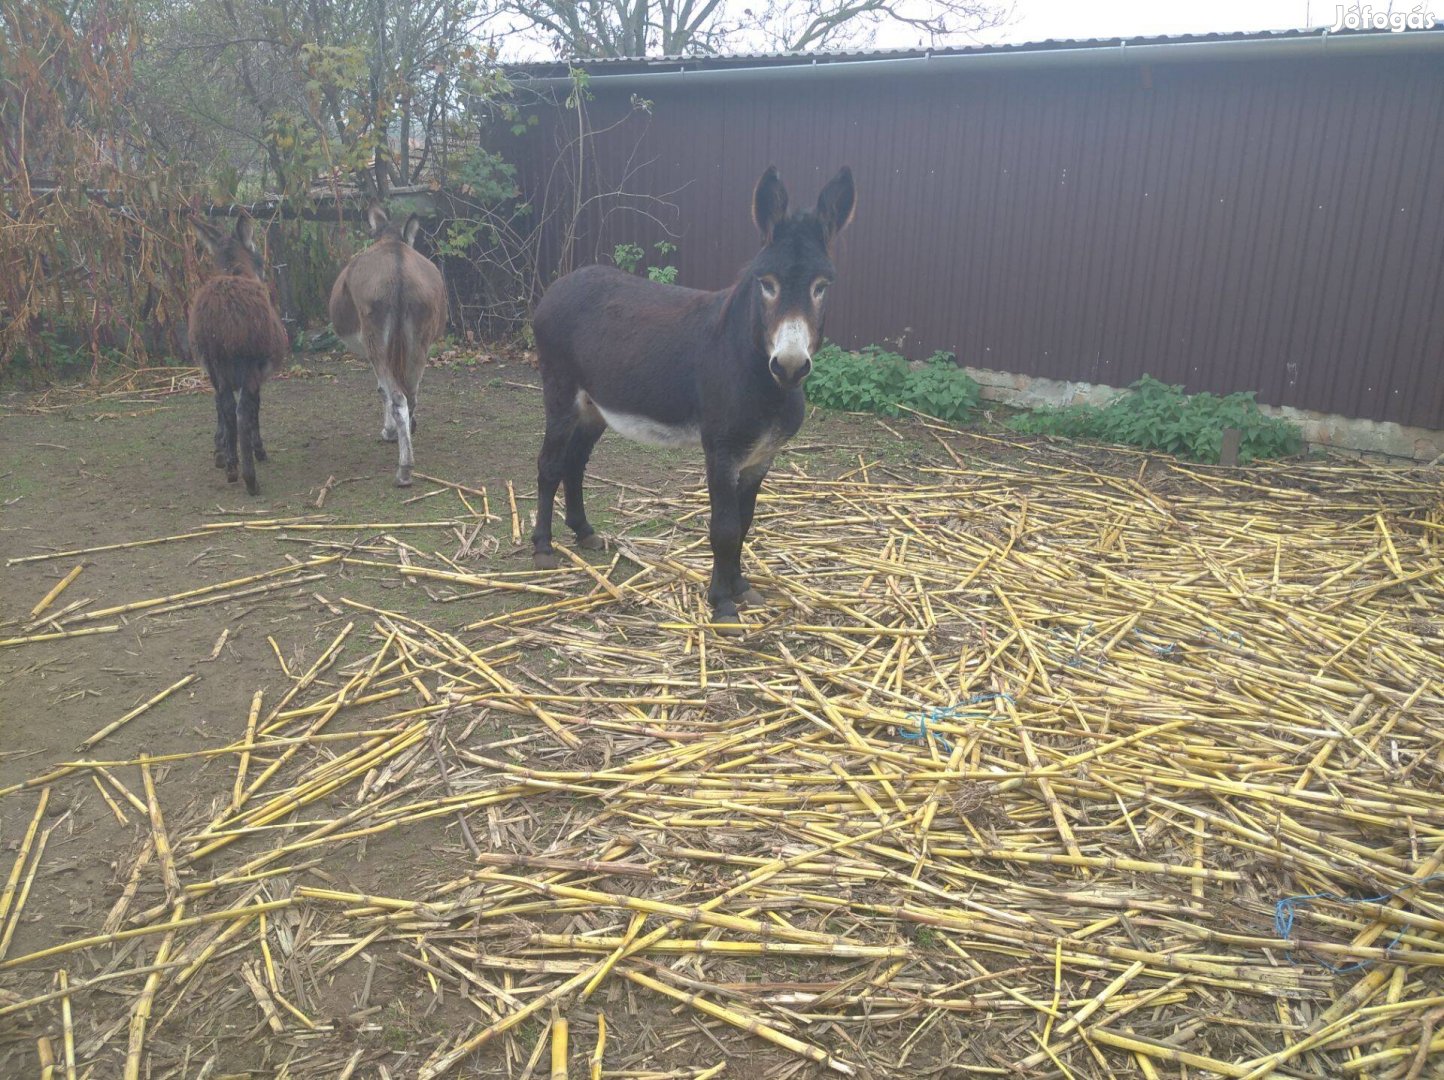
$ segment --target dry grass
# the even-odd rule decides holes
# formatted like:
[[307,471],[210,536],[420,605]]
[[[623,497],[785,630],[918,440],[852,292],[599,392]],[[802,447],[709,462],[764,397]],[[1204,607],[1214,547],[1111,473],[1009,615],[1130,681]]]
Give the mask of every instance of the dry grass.
[[[206,751],[59,763],[3,796],[24,803],[26,828],[0,892],[0,956],[23,915],[49,832],[45,802],[62,785],[95,786],[141,839],[120,866],[125,886],[102,928],[52,927],[50,948],[0,959],[0,1025],[24,1018],[42,1053],[77,1076],[222,1074],[238,1039],[267,1041],[287,1076],[706,1077],[736,1075],[1423,1077],[1444,1043],[1444,878],[1444,510],[1438,473],[1335,462],[1226,471],[936,431],[938,459],[904,468],[869,459],[829,480],[781,470],[765,487],[749,567],[770,604],[738,639],[705,628],[705,499],[628,491],[623,511],[634,523],[602,561],[541,574],[497,569],[472,548],[477,520],[520,531],[515,491],[499,518],[465,500],[470,487],[437,481],[464,504],[452,555],[435,548],[436,531],[325,533],[326,522],[247,522],[319,554],[207,589],[32,622],[6,644],[24,645],[96,618],[141,617],[366,565],[450,597],[509,597],[509,609],[456,632],[328,590],[345,611],[285,695],[235,718],[236,742]],[[443,829],[451,874],[408,874],[385,896],[347,886],[368,843],[401,837],[432,845]],[[207,760],[213,796],[200,805],[168,806],[165,765]],[[1275,903],[1300,893],[1326,896],[1295,905],[1290,938],[1277,936]],[[400,980],[389,1005],[371,995],[378,964]],[[180,685],[176,684],[87,740],[96,743]],[[336,980],[349,971],[365,984],[339,1007]],[[393,1041],[387,1009],[419,1009]]]

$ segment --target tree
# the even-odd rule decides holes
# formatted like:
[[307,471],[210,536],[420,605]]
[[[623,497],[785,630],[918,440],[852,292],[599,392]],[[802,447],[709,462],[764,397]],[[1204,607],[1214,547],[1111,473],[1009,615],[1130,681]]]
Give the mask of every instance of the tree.
[[756,18],[757,31],[772,48],[795,51],[857,47],[868,44],[878,28],[889,24],[913,29],[930,44],[953,36],[972,34],[1005,24],[1012,16],[1011,3],[1004,0],[768,0],[768,5]]
[[1002,24],[1012,15],[1009,0],[768,0],[756,7],[740,7],[717,0],[498,0],[498,10],[515,26],[540,32],[560,55],[580,58],[719,53],[731,49],[766,48],[795,51],[858,46],[869,42],[879,27],[888,24],[912,27],[931,42],[950,35],[973,33]]
[[[390,186],[416,183],[436,162],[439,146],[469,91],[488,82],[492,65],[487,49],[478,46],[479,0],[324,0],[148,0],[151,7],[144,83],[156,91],[145,95],[159,128],[189,129],[194,142],[204,142],[197,129],[210,131],[212,152],[223,151],[233,172],[244,175],[261,165],[268,190],[298,195],[321,173],[353,177],[368,194],[382,197]],[[221,162],[210,161],[211,169],[226,172]]]

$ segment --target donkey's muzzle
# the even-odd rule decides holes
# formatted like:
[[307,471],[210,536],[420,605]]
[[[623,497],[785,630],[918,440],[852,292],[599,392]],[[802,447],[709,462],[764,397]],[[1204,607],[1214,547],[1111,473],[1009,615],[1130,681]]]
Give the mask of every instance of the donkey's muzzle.
[[798,360],[773,356],[769,364],[769,370],[775,382],[783,389],[791,389],[799,385],[811,373],[812,365],[811,358],[804,355]]

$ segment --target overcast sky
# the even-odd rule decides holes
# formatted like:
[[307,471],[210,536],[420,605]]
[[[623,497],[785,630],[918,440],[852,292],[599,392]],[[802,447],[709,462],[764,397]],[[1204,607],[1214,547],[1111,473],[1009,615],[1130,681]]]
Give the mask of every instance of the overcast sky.
[[[973,36],[955,35],[939,44],[955,44],[1003,42],[1015,43],[1060,39],[1125,37],[1239,31],[1277,30],[1334,25],[1340,0],[1013,0],[1013,18],[1005,25]],[[897,23],[878,26],[872,48],[911,48],[930,44],[917,30]],[[529,33],[509,40],[508,51],[516,59],[541,60],[554,55],[546,35]],[[735,42],[735,48],[767,50],[766,43],[747,40]],[[726,6],[751,7],[755,0],[722,0]],[[1390,0],[1371,0],[1375,10],[1388,10]],[[904,0],[914,10],[927,6],[928,0]],[[1444,0],[1431,0],[1425,7],[1435,4],[1444,12]],[[1395,0],[1395,6],[1413,5],[1414,0]],[[1351,4],[1370,4],[1370,0],[1350,0]]]
[[[1015,18],[1009,25],[981,36],[979,40],[1016,42],[1039,41],[1054,38],[1081,38],[1285,29],[1334,24],[1336,0],[1015,0]],[[898,27],[880,29],[877,44],[884,47],[904,47],[918,44],[916,32]],[[1387,6],[1386,0],[1376,5],[1381,9]]]

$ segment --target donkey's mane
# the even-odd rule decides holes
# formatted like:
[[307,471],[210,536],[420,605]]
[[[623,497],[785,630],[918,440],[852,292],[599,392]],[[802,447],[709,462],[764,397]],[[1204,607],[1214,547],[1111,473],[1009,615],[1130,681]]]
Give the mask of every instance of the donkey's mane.
[[749,271],[752,264],[750,261],[741,271],[736,279],[726,292],[726,297],[718,312],[710,329],[717,334],[721,334],[728,326],[732,316],[734,306],[740,302],[740,298],[750,295],[753,285]]

